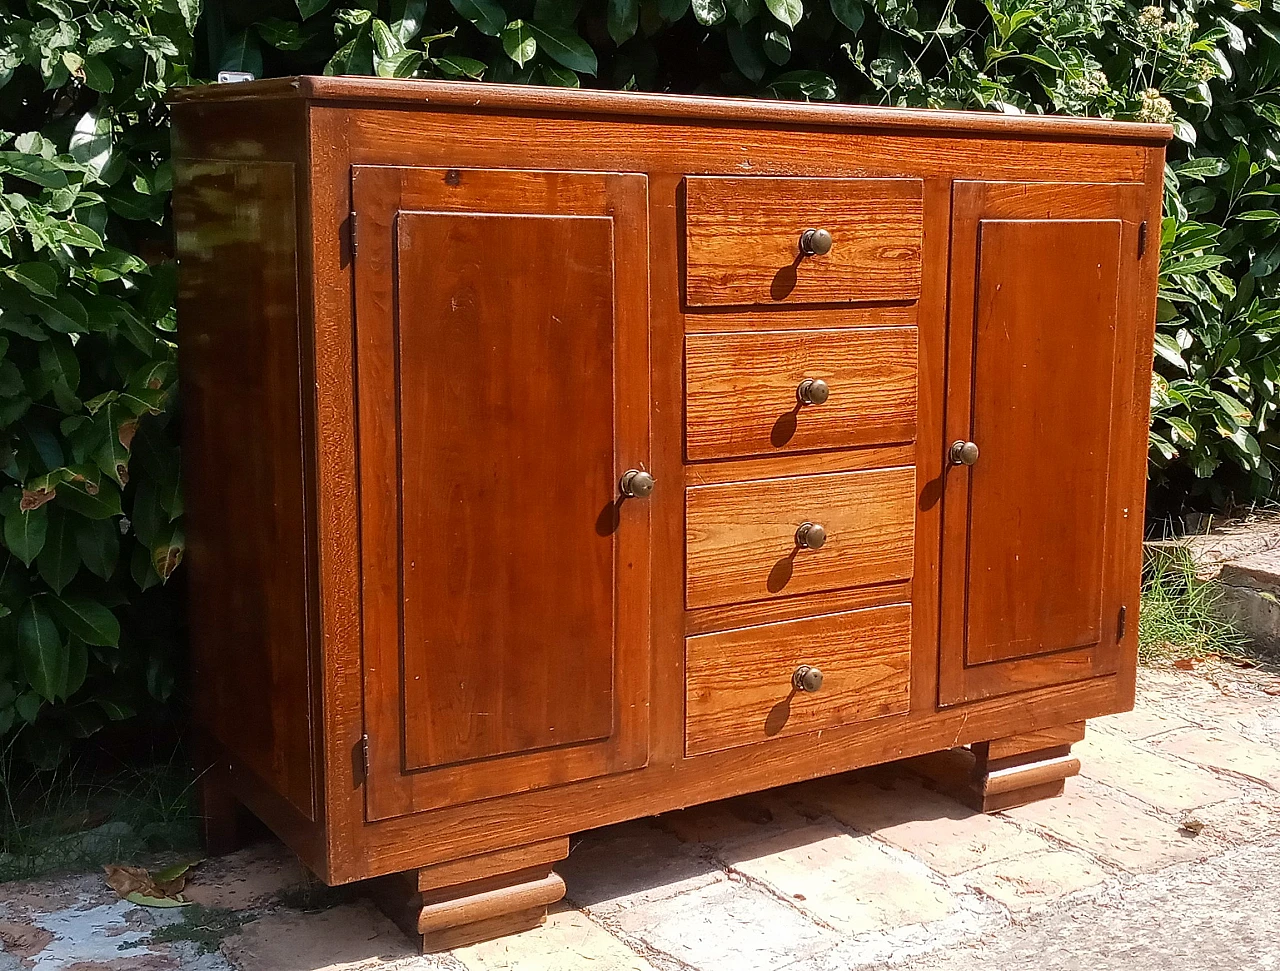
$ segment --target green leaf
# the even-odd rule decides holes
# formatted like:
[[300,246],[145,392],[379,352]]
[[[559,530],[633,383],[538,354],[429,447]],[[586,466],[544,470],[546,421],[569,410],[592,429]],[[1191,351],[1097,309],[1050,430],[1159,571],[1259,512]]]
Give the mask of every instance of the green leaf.
[[766,7],[775,18],[785,24],[790,28],[794,28],[800,21],[803,16],[804,10],[802,0],[765,0]]
[[669,23],[674,23],[680,20],[690,10],[690,0],[658,0],[658,8],[659,14],[663,20]]
[[432,64],[448,77],[465,77],[478,80],[482,78],[488,66],[484,63],[473,58],[456,55],[445,55],[431,58]]
[[860,0],[830,0],[830,6],[833,14],[838,21],[847,28],[855,33],[862,28],[865,18],[865,12]]
[[724,0],[692,0],[691,4],[695,18],[699,23],[705,26],[714,26],[724,21],[727,13]]
[[507,21],[506,11],[493,0],[450,0],[451,4],[458,13],[473,24],[480,32],[490,36],[499,36]]
[[765,33],[763,40],[763,50],[770,61],[779,66],[785,65],[791,58],[791,39],[789,34],[782,30],[770,30]]
[[75,534],[76,525],[71,515],[55,508],[50,511],[46,541],[36,561],[39,574],[56,593],[61,593],[76,575],[81,565]]
[[1174,167],[1178,176],[1196,179],[1203,179],[1207,177],[1215,177],[1226,173],[1229,167],[1227,162],[1223,159],[1211,157],[1199,157],[1188,160]]
[[11,552],[29,567],[39,554],[45,545],[48,528],[48,510],[44,505],[28,511],[15,507],[4,515],[4,537],[5,543]]
[[422,27],[427,5],[426,0],[391,0],[391,29],[402,44],[406,44],[418,34]]
[[[83,685],[88,672],[89,652],[84,642],[75,636],[70,636],[67,641],[68,662],[67,675],[62,694],[63,698],[69,698],[77,692]],[[78,737],[86,737],[93,732],[89,731]]]
[[1184,371],[1189,371],[1189,367],[1182,355],[1180,346],[1172,336],[1163,332],[1157,332],[1155,340],[1155,352],[1159,355]]
[[576,73],[553,63],[543,63],[539,68],[547,84],[554,86],[573,88],[580,88],[580,80]]
[[201,9],[201,0],[177,0],[177,5],[182,17],[188,33],[194,33],[196,25],[200,15]]
[[328,6],[330,0],[297,0],[297,7],[303,20],[308,19],[324,9]]
[[50,608],[66,629],[89,645],[109,647],[118,646],[121,631],[118,621],[110,609],[103,604],[87,597],[76,596],[50,597]]
[[639,0],[608,0],[607,13],[607,28],[610,36],[616,44],[621,45],[634,36],[638,28],[640,7]]
[[84,565],[95,575],[103,579],[110,579],[117,567],[119,556],[119,531],[115,521],[109,518],[94,520],[81,519],[76,522],[76,543],[77,551]]
[[114,89],[115,77],[109,65],[101,56],[91,56],[86,58],[83,67],[86,85],[93,90],[102,93],[109,93]]
[[56,501],[67,508],[92,520],[105,520],[122,515],[120,494],[113,482],[105,482],[97,483],[86,480],[73,480],[65,483],[59,487]]
[[731,56],[739,71],[752,82],[757,82],[762,79],[767,69],[763,48],[757,33],[758,28],[744,28],[736,24],[731,24],[725,33]]
[[550,58],[570,70],[595,76],[597,69],[597,61],[595,53],[587,43],[575,33],[560,28],[529,23],[529,28],[543,51]]
[[537,49],[537,43],[528,26],[521,20],[514,20],[503,28],[501,38],[503,49],[514,62],[522,67],[535,57]]
[[70,659],[68,649],[61,639],[56,625],[37,598],[31,598],[19,611],[19,652],[21,656],[23,672],[32,689],[44,700],[51,702],[64,694]]
[[4,268],[2,272],[35,294],[51,298],[55,297],[58,284],[58,275],[54,267],[46,263],[28,262]]
[[801,100],[805,101],[816,100],[830,101],[835,99],[837,93],[834,79],[822,72],[810,71],[793,71],[776,78],[767,86],[776,96],[793,100]]
[[248,72],[259,78],[263,75],[263,61],[258,36],[252,28],[239,31],[229,39],[221,51],[217,67],[218,71]]
[[62,188],[69,185],[66,173],[62,167],[50,160],[18,151],[0,151],[0,173],[7,172],[46,188]]

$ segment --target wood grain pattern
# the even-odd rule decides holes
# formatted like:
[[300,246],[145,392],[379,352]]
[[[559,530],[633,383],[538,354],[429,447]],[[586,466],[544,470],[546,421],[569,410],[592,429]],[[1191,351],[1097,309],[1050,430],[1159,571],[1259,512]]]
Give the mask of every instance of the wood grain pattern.
[[[1087,677],[1114,671],[1119,663],[1116,635],[1119,578],[1115,540],[1129,508],[1142,496],[1110,492],[1110,469],[1122,458],[1112,444],[1112,429],[1123,427],[1133,389],[1128,373],[1115,367],[1115,347],[1132,345],[1138,323],[1136,231],[1143,209],[1138,185],[1059,185],[957,182],[954,192],[951,320],[948,381],[947,439],[974,440],[982,451],[977,466],[949,468],[944,488],[942,702],[951,703],[1066,677]],[[1084,372],[1095,376],[1086,387],[1076,377]]]
[[[771,305],[782,303],[838,303],[874,300],[911,300],[918,296],[921,275],[922,183],[915,179],[806,179],[699,177],[686,179],[686,230],[685,293],[688,306]],[[835,241],[826,255],[802,256],[799,247],[800,235],[807,229],[827,229]]]
[[[648,503],[616,501],[618,477],[630,466],[648,467],[648,360],[644,177],[376,167],[355,169],[352,188],[361,241],[355,264],[362,480],[400,483],[400,489],[362,489],[365,732],[369,748],[366,816],[380,818],[638,767],[648,759]],[[574,705],[564,704],[570,691],[584,693]]]
[[[686,606],[695,608],[843,588],[909,578],[912,572],[915,482],[912,468],[894,468],[691,487],[686,492]],[[828,533],[825,545],[819,550],[798,549],[795,538],[797,528],[806,521],[822,524]]]
[[[613,672],[616,552],[613,532],[597,529],[602,507],[611,506],[615,490],[613,254],[612,219],[602,216],[472,214],[403,212],[396,217],[396,309],[399,344],[400,488],[404,642],[405,767],[410,770],[608,738],[614,727]],[[563,704],[566,684],[573,684],[573,704]]]
[[[1092,645],[1101,638],[1102,568],[1111,438],[1112,378],[1119,278],[1121,224],[1118,219],[1072,220],[982,219],[979,226],[972,437],[982,448],[981,460],[971,469],[966,663],[971,665]],[[1079,379],[1091,374],[1087,388]]]
[[1038,731],[992,740],[984,744],[981,754],[990,761],[997,761],[1035,751],[1052,749],[1082,741],[1085,735],[1085,723],[1081,721],[1059,726],[1055,726]]
[[[899,604],[692,637],[686,640],[686,754],[692,756],[738,746],[762,743],[774,738],[804,734],[906,711],[909,703],[910,607]],[[791,676],[801,664],[819,668],[825,677],[821,689],[814,693],[796,691]]]
[[[863,329],[689,335],[686,339],[686,454],[690,461],[910,441],[915,437],[917,369],[917,336],[915,328],[867,328]],[[822,379],[830,387],[830,396],[823,404],[800,404],[796,390],[804,379]]]
[[880,106],[835,105],[687,95],[652,95],[643,93],[462,82],[411,81],[354,77],[305,76],[259,80],[247,83],[204,85],[174,89],[169,98],[178,103],[209,101],[269,101],[274,98],[301,98],[313,101],[391,103],[477,109],[483,111],[543,111],[561,114],[600,114],[615,117],[646,115],[695,120],[735,121],[760,124],[855,126],[884,131],[903,129],[914,132],[937,130],[998,135],[1016,133],[1063,140],[1088,139],[1147,142],[1163,146],[1173,135],[1169,125],[1043,116],[1010,116],[991,112],[897,109]]
[[[176,239],[183,268],[176,305],[184,336],[179,362],[183,390],[187,571],[190,587],[192,675],[200,687],[195,717],[203,731],[275,788],[307,819],[316,819],[309,630],[307,532],[298,287],[295,167],[292,163],[200,161],[177,164]],[[244,348],[260,344],[260,353],[246,356]]]

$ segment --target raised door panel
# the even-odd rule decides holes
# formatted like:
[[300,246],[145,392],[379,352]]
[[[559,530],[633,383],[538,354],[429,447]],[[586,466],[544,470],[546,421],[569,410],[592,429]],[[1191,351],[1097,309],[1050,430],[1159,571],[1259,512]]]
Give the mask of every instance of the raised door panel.
[[1118,661],[1118,593],[1115,552],[1129,497],[1117,493],[1116,464],[1131,458],[1117,453],[1118,430],[1133,394],[1131,358],[1141,317],[1136,303],[1138,258],[1137,235],[1143,200],[1141,186],[957,183],[954,191],[947,441],[972,441],[980,448],[976,464],[949,466],[944,487],[942,702],[949,703],[1114,672]]
[[627,467],[648,465],[647,192],[643,176],[357,167],[353,184],[359,246],[356,264],[360,399],[367,724],[369,728],[368,816],[378,819],[643,766],[647,756],[648,606],[648,503],[617,500],[619,476]]

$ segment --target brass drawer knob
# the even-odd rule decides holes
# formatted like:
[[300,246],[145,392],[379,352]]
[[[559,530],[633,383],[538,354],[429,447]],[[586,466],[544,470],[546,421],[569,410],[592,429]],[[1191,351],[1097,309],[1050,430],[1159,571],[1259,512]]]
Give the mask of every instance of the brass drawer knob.
[[830,232],[824,229],[807,229],[800,235],[800,253],[805,256],[821,256],[829,253],[833,245],[833,238]]
[[969,441],[955,441],[951,446],[949,452],[950,461],[953,465],[974,466],[979,459],[979,449],[976,443]]
[[619,483],[620,490],[623,496],[635,498],[647,498],[652,492],[655,485],[654,477],[648,472],[632,469],[623,474]]
[[804,521],[796,531],[795,540],[798,547],[814,550],[820,549],[825,544],[826,538],[825,528],[819,524]]
[[795,671],[792,678],[792,684],[797,691],[808,693],[816,693],[823,685],[823,675],[820,669],[807,665],[801,665]]
[[828,400],[830,390],[828,384],[820,379],[804,379],[798,386],[796,391],[797,397],[801,404],[820,405]]

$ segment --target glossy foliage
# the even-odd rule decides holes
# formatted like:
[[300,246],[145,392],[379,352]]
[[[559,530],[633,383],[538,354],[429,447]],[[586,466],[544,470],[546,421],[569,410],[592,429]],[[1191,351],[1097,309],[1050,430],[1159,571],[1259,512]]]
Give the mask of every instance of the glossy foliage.
[[0,738],[22,729],[19,749],[38,765],[55,763],[69,740],[170,696],[180,643],[168,584],[183,551],[176,443],[167,115],[162,99],[169,87],[231,69],[262,75],[350,73],[1058,113],[1171,121],[1179,134],[1170,155],[1152,447],[1153,479],[1160,511],[1271,494],[1280,441],[1271,430],[1280,361],[1273,337],[1280,330],[1277,147],[1280,124],[1280,17],[1253,1],[1195,0],[1156,8],[1105,0],[355,0],[179,0],[13,0],[0,10],[0,511]]

